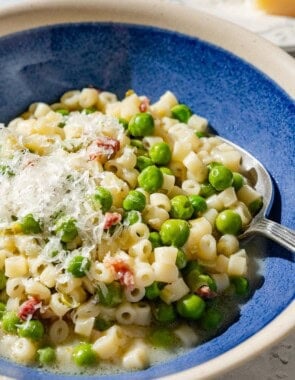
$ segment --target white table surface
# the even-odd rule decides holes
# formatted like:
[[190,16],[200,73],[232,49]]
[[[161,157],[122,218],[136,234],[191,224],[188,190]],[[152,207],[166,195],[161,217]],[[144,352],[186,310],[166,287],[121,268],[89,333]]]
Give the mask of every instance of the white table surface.
[[[251,0],[160,0],[180,4],[203,10],[244,26],[248,25],[249,29],[269,39],[270,41],[283,47],[287,46],[289,51],[295,52],[293,43],[295,48],[295,19],[280,17],[279,18],[273,17],[265,19],[264,15],[258,14],[254,16],[257,18],[248,23],[253,13],[253,7],[249,5]],[[295,380],[295,331],[282,341],[278,343],[254,359],[224,375],[218,377],[216,380],[278,380],[282,379]],[[0,12],[2,6],[19,3],[23,0],[0,0]],[[246,8],[249,11],[245,18],[238,16],[238,6],[243,7],[243,12]],[[268,26],[270,29],[264,29],[256,23],[262,20],[264,27]],[[0,380],[6,379],[0,375]],[[240,11],[239,15],[244,13]]]

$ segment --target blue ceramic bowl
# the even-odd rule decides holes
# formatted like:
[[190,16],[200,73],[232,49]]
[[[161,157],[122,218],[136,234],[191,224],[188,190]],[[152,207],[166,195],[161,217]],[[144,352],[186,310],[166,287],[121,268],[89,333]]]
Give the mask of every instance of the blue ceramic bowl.
[[[131,24],[133,15],[129,16],[129,23],[97,22],[79,22],[78,15],[73,23],[60,23],[60,19],[51,12],[51,22],[57,24],[30,29],[29,17],[24,27],[24,17],[15,29],[29,29],[21,32],[4,35],[0,38],[0,120],[6,122],[26,109],[29,104],[36,101],[53,102],[65,91],[91,85],[123,95],[127,89],[132,88],[139,94],[146,94],[153,102],[168,89],[174,92],[179,99],[190,106],[195,112],[208,118],[216,132],[242,146],[260,160],[268,169],[274,181],[275,189],[275,199],[270,218],[291,228],[295,227],[294,212],[295,208],[294,185],[295,171],[295,108],[294,99],[267,75],[236,55],[202,39],[155,27]],[[266,242],[260,238],[254,238],[254,246],[265,247],[258,255],[262,264],[259,283],[255,282],[256,287],[250,299],[241,308],[239,316],[229,328],[218,336],[181,356],[143,371],[108,376],[103,374],[99,379],[148,379],[176,373],[197,366],[221,355],[237,346],[261,330],[277,317],[294,300],[295,279],[294,272],[295,268],[294,261],[289,252],[271,242]],[[64,375],[54,375],[0,359],[0,373],[20,379],[66,379]],[[8,12],[1,22],[23,14],[21,10]],[[261,41],[262,46],[274,53],[279,52]],[[249,347],[248,358],[255,347]],[[41,17],[40,24],[46,24]],[[282,53],[282,60],[286,59]]]

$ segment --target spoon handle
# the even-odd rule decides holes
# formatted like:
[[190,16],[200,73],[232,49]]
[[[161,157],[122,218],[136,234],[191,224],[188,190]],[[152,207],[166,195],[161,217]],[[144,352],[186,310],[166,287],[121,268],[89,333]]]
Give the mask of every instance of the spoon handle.
[[247,232],[251,233],[258,233],[271,239],[284,247],[292,252],[295,252],[295,231],[294,231],[275,222],[264,218],[260,218],[256,223],[251,226]]

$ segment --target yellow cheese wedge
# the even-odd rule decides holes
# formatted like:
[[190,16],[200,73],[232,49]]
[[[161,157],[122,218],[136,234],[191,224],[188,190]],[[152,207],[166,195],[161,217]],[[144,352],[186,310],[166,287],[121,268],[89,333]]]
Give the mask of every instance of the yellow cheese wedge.
[[264,10],[268,13],[272,14],[289,16],[291,17],[295,17],[295,0],[256,0],[258,7]]

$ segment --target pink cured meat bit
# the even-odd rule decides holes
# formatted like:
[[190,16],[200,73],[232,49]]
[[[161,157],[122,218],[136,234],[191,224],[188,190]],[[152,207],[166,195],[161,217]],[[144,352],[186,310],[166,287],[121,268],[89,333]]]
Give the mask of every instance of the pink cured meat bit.
[[207,299],[211,299],[216,297],[218,295],[212,290],[211,290],[209,286],[205,285],[202,286],[196,290],[196,294],[203,298]]
[[139,106],[140,113],[141,112],[146,112],[148,109],[150,102],[150,100],[149,99],[145,97],[141,102]]
[[120,143],[119,140],[107,137],[98,137],[88,148],[88,152],[89,158],[90,160],[94,160],[97,158],[106,158],[108,159],[112,157],[115,153],[119,151],[120,147]]
[[35,312],[41,307],[42,303],[38,299],[34,297],[31,297],[21,305],[18,313],[18,317],[23,320],[27,320],[30,316],[31,318]]
[[110,261],[110,264],[112,268],[116,275],[116,279],[120,281],[121,285],[126,287],[131,290],[133,290],[135,285],[133,272],[132,271],[127,263],[120,259],[115,259],[114,261]]
[[105,215],[103,227],[103,229],[108,229],[114,225],[118,224],[121,220],[122,218],[121,214],[117,213],[116,212],[112,213],[107,212]]

